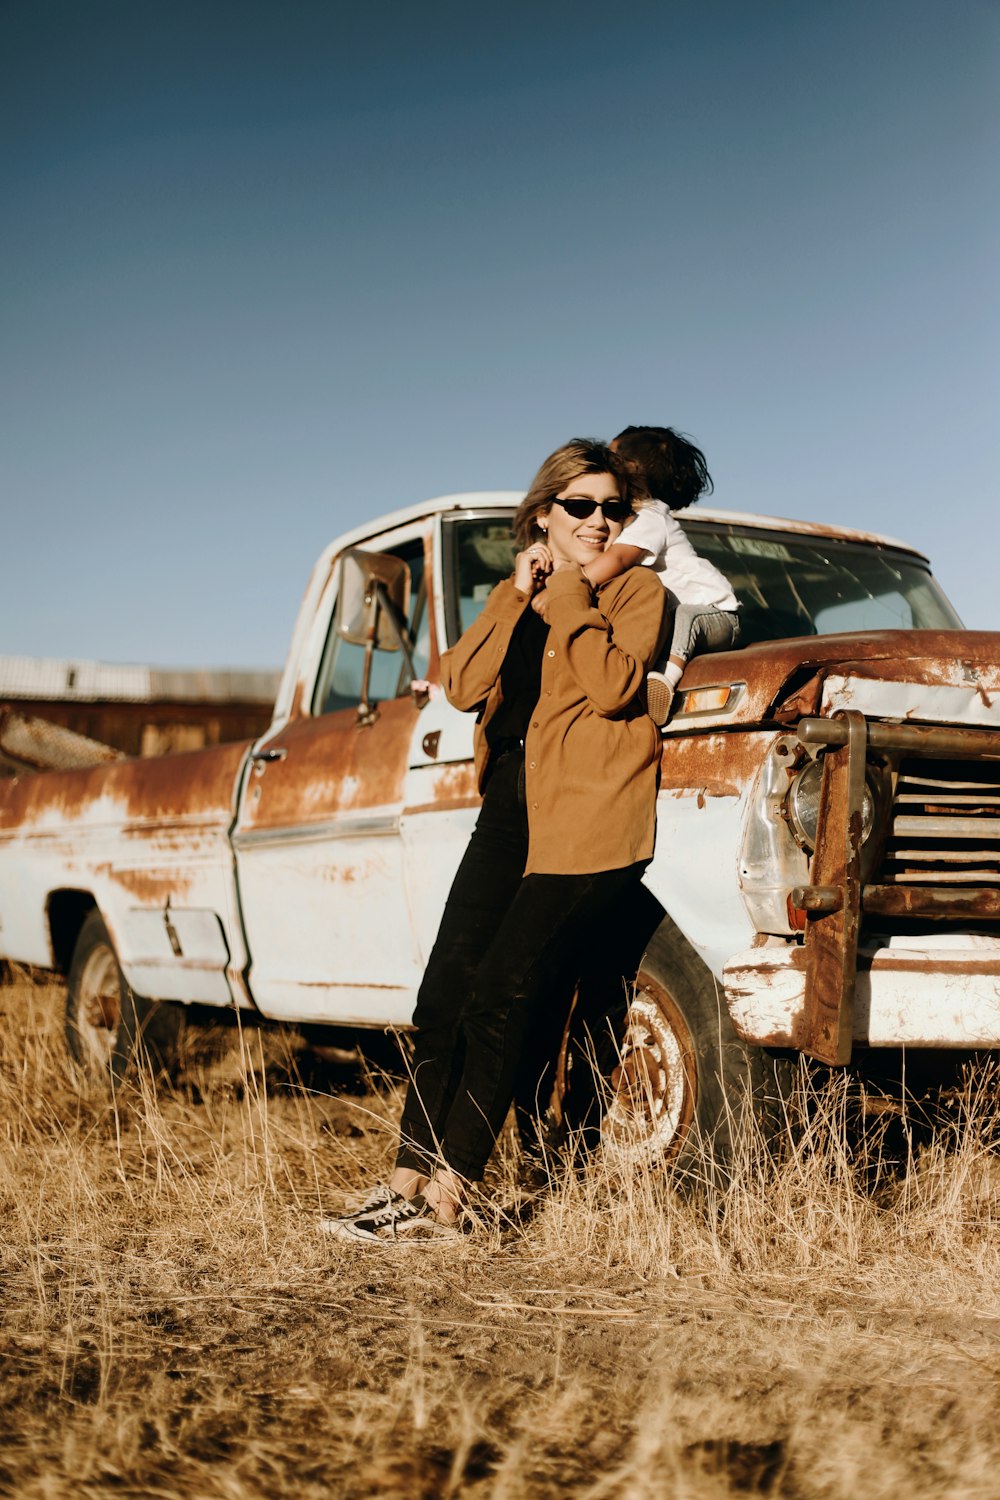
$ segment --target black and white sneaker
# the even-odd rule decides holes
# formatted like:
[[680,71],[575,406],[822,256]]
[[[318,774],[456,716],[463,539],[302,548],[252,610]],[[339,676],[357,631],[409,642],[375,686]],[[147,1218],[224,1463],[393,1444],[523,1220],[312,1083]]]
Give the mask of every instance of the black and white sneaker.
[[363,1194],[354,1195],[346,1200],[344,1212],[337,1218],[353,1218],[366,1215],[389,1204],[399,1195],[386,1183],[380,1182]]
[[431,1207],[421,1194],[409,1201],[386,1187],[388,1197],[376,1190],[367,1206],[356,1212],[320,1221],[319,1230],[340,1239],[391,1245],[409,1245],[456,1237],[456,1228],[437,1219]]

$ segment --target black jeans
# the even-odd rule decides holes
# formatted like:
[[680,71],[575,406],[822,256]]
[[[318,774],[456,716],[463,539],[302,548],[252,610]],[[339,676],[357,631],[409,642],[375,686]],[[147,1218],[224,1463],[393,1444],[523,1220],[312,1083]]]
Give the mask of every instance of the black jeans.
[[587,967],[589,945],[604,941],[606,920],[640,879],[645,864],[584,875],[524,874],[528,845],[523,751],[504,754],[493,767],[478,822],[452,886],[413,1014],[416,1033],[412,1075],[403,1110],[397,1165],[425,1172],[443,1163],[468,1180],[480,1180],[511,1103],[527,1038],[534,1028],[558,1036],[579,974]]

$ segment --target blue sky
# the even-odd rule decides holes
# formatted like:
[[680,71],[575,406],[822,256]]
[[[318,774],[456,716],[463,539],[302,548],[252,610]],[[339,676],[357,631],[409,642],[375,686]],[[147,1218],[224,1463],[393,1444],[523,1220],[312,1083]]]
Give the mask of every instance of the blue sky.
[[840,522],[901,536],[928,552],[967,625],[1000,629],[996,586],[1000,265],[1000,6],[981,0],[829,0],[680,0],[469,5],[467,0],[354,7],[314,0],[7,0],[0,9],[0,423],[0,485],[4,522],[0,652],[198,665],[279,665],[313,557],[333,535],[381,512],[454,490],[525,486],[545,454],[572,434],[610,436],[628,422],[671,423],[705,449],[722,507]]

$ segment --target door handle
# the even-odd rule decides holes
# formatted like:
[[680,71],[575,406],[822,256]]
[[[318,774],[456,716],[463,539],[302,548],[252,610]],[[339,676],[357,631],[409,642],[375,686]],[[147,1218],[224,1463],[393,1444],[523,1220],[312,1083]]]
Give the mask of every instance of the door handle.
[[287,747],[269,747],[251,752],[251,760],[256,763],[268,763],[283,760],[287,757],[288,752]]
[[424,752],[431,760],[437,757],[441,735],[441,730],[434,730],[424,735],[421,742],[422,748]]

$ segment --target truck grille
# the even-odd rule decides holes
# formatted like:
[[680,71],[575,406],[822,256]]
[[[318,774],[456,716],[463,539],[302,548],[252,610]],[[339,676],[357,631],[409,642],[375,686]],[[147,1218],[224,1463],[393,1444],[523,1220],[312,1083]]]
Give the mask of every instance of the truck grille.
[[901,760],[893,801],[890,828],[879,878],[886,884],[967,887],[1000,887],[1000,760],[933,760],[914,757]]

